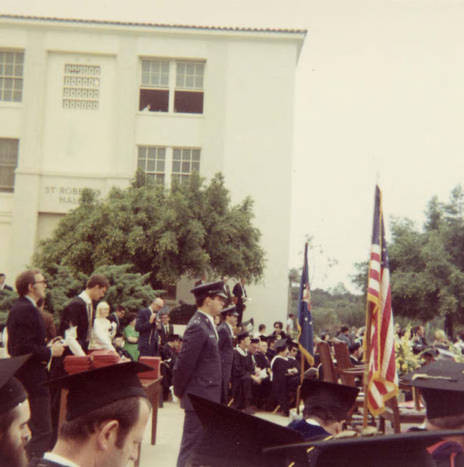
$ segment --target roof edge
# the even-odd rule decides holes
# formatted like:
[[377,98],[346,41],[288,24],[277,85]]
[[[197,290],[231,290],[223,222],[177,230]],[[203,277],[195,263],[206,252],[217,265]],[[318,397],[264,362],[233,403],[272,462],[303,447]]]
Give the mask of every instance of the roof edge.
[[77,18],[67,18],[45,17],[26,15],[0,14],[0,19],[5,19],[31,21],[77,24],[89,24],[106,26],[139,27],[145,28],[193,30],[202,31],[235,32],[258,33],[269,33],[307,35],[307,29],[275,28],[260,28],[242,27],[220,26],[190,25],[174,24],[152,23],[131,22],[111,20],[81,19]]

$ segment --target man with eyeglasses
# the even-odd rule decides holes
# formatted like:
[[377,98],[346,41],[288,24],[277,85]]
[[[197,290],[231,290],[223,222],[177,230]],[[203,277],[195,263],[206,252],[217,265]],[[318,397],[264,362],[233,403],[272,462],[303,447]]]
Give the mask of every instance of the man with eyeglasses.
[[47,345],[44,321],[37,307],[38,299],[44,299],[47,285],[43,275],[39,270],[27,270],[18,275],[15,285],[19,298],[12,307],[7,320],[9,354],[13,357],[31,353],[31,357],[15,375],[24,386],[28,394],[31,413],[30,426],[32,438],[27,447],[27,451],[30,457],[35,456],[39,457],[50,448],[52,429],[51,425],[50,396],[48,387],[43,384],[47,381],[47,366],[52,357],[57,357],[63,355],[64,347],[60,340],[54,340]]

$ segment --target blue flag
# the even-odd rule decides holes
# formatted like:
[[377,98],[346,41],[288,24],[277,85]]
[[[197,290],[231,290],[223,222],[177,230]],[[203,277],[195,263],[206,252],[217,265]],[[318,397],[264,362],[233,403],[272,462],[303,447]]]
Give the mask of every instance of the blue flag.
[[308,252],[308,243],[305,243],[304,261],[300,285],[298,311],[298,341],[299,347],[302,357],[302,375],[304,372],[305,360],[310,366],[314,366],[313,349],[313,332],[311,312],[309,279],[308,264],[308,260],[307,256]]

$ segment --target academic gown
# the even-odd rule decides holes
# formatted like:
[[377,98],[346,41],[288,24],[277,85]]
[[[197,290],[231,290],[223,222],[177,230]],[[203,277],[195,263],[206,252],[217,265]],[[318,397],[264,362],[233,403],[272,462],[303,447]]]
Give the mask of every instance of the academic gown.
[[250,401],[252,396],[251,389],[251,375],[254,371],[253,362],[250,355],[247,352],[244,356],[238,349],[234,349],[233,354],[232,370],[231,375],[232,396],[234,399],[234,407],[239,408],[246,408]]
[[283,414],[288,414],[289,410],[288,378],[287,374],[288,366],[288,362],[284,357],[275,356],[271,364],[272,374],[272,386],[271,395],[272,399],[280,405],[280,409],[285,413]]

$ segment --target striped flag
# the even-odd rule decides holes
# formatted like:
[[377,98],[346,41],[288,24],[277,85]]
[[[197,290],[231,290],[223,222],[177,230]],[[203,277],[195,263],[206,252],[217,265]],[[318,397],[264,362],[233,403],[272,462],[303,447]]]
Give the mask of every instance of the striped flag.
[[314,364],[313,351],[313,333],[311,313],[310,294],[309,280],[308,261],[307,255],[308,253],[308,242],[305,243],[304,261],[300,284],[298,308],[298,320],[297,324],[298,332],[298,343],[301,356],[301,376],[303,379],[305,362],[311,366]]
[[397,395],[398,391],[398,379],[395,362],[394,327],[391,300],[390,274],[383,218],[381,194],[380,189],[376,185],[375,197],[374,220],[368,278],[367,305],[368,318],[366,323],[371,324],[370,335],[370,343],[367,342],[369,355],[367,389],[366,395],[369,411],[375,416],[385,411],[385,401]]

